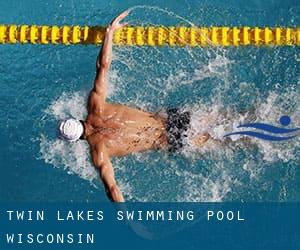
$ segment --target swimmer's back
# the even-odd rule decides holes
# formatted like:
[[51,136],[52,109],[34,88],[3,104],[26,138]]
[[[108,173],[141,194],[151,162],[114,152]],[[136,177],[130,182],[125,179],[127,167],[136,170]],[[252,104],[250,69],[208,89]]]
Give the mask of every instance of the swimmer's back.
[[88,140],[91,143],[98,143],[100,140],[104,142],[111,156],[120,156],[136,152],[138,152],[165,146],[166,142],[165,127],[165,123],[163,119],[151,113],[123,105],[117,104],[103,103],[101,108],[91,109],[86,121],[90,124],[97,130],[97,128],[101,129],[101,138],[99,137],[100,133],[96,133],[92,135],[98,139]]

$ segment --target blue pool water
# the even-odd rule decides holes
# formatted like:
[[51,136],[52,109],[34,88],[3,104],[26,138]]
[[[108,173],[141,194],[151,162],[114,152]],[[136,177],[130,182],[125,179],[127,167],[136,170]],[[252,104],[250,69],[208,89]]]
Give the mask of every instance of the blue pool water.
[[[69,145],[55,138],[55,128],[57,121],[70,115],[83,119],[86,113],[85,101],[94,79],[95,61],[99,48],[95,46],[78,46],[0,45],[0,122],[1,126],[0,135],[1,144],[0,157],[1,170],[0,181],[0,201],[102,201],[107,199],[97,175],[90,162],[86,143],[80,142]],[[299,47],[263,48],[179,48],[115,47],[114,59],[110,75],[110,91],[109,100],[143,108],[150,111],[159,111],[171,106],[178,106],[191,110],[194,117],[210,117],[210,123],[193,122],[193,132],[209,129],[213,137],[220,138],[226,132],[231,132],[239,123],[253,121],[267,122],[276,125],[282,114],[291,116],[294,127],[300,127],[300,73],[299,69],[300,53]],[[210,144],[199,151],[189,147],[180,155],[170,155],[160,152],[148,152],[113,160],[117,180],[127,200],[138,201],[300,201],[300,136],[292,140],[278,144],[253,139],[247,144],[239,142],[227,145]],[[250,0],[224,1],[220,0],[164,1],[110,1],[88,0],[84,1],[64,0],[46,1],[30,0],[11,0],[0,2],[0,23],[33,24],[54,24],[105,25],[117,14],[127,8],[133,8],[128,20],[133,25],[176,25],[281,26],[299,26],[300,16],[300,1]]]

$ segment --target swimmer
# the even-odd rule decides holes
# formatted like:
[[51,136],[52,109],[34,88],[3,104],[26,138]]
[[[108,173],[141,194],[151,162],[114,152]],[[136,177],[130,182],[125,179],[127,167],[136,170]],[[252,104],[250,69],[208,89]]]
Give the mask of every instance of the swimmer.
[[[71,118],[60,122],[58,130],[59,132],[59,137],[67,141],[74,142],[80,139],[87,141],[90,146],[90,150],[94,166],[99,171],[100,177],[105,187],[108,197],[115,202],[124,202],[123,196],[116,182],[114,175],[114,171],[110,158],[124,156],[132,153],[150,150],[167,150],[171,152],[176,152],[182,150],[184,135],[189,128],[191,116],[189,112],[182,112],[178,109],[168,109],[166,118],[156,114],[114,103],[109,103],[106,101],[107,93],[107,78],[112,60],[112,48],[114,32],[119,29],[124,27],[129,23],[120,23],[130,12],[125,11],[113,20],[107,28],[103,45],[96,61],[96,75],[93,88],[89,94],[88,103],[88,115],[84,121]],[[205,133],[195,136],[194,140],[195,146],[202,147],[210,138],[209,133]]]

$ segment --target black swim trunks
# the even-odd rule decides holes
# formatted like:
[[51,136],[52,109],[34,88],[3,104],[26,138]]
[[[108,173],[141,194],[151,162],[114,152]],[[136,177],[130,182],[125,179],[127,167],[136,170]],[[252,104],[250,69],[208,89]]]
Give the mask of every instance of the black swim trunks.
[[178,108],[175,108],[167,110],[168,115],[166,129],[167,127],[168,136],[169,152],[174,152],[178,151],[183,148],[183,140],[185,136],[186,138],[186,132],[190,127],[190,123],[191,117],[190,112],[180,112]]

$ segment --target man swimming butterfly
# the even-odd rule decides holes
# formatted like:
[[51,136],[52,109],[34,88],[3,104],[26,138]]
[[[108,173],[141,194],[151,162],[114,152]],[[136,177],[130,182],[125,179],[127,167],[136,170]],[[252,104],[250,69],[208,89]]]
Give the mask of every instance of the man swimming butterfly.
[[[97,58],[96,65],[96,75],[93,88],[89,94],[88,103],[88,114],[85,121],[81,121],[73,118],[59,122],[59,137],[65,140],[72,142],[76,141],[80,139],[87,140],[90,146],[92,160],[95,167],[99,172],[109,198],[113,201],[118,202],[124,202],[123,196],[117,185],[114,175],[114,170],[110,160],[111,157],[118,157],[137,152],[155,149],[167,150],[171,152],[176,152],[182,150],[185,133],[189,128],[190,122],[190,112],[181,112],[177,109],[168,109],[166,118],[153,113],[146,112],[141,110],[118,104],[106,102],[107,92],[107,78],[112,59],[112,52],[113,36],[115,31],[126,26],[128,23],[120,23],[130,12],[125,11],[113,20],[107,28],[102,48]],[[195,136],[193,141],[196,146],[201,146],[211,137],[206,133]]]

